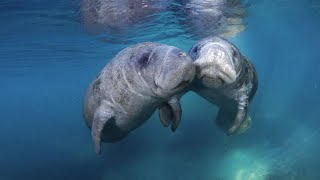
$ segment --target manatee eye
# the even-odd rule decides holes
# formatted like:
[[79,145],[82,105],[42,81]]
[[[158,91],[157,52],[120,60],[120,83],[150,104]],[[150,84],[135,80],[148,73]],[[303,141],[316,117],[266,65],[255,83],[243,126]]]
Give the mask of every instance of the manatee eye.
[[193,51],[195,53],[199,52],[198,51],[198,46],[196,46]]
[[239,52],[235,49],[233,49],[233,50],[232,58],[233,64],[237,64],[237,62],[240,57],[240,56]]
[[138,64],[142,67],[146,67],[147,66],[149,62],[149,58],[150,54],[149,53],[145,53],[145,55],[144,53],[138,61]]
[[240,58],[240,54],[238,49],[232,46],[231,45],[232,54],[234,58]]
[[233,58],[232,56],[232,62],[235,64],[238,57],[237,53],[234,51],[233,52],[233,56],[232,54]]
[[142,57],[140,62],[142,63],[140,64],[147,64],[148,60],[148,57],[146,56],[144,56]]
[[233,57],[237,58],[238,56],[237,52],[234,50],[233,51]]

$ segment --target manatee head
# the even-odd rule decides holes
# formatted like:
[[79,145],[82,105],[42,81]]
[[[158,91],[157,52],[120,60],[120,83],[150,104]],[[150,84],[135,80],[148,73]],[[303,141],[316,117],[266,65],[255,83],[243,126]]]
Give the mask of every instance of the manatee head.
[[190,49],[189,54],[193,60],[197,70],[196,75],[197,82],[206,87],[211,88],[222,88],[231,84],[235,82],[241,71],[242,64],[244,60],[240,52],[236,47],[236,46],[224,39],[219,37],[210,37],[202,40],[197,43]]
[[191,83],[195,77],[196,69],[193,63],[191,58],[186,53],[179,49],[172,46],[162,45],[156,47],[146,56],[142,62],[140,62],[140,67],[142,67],[143,77],[155,95],[163,98],[167,98],[173,96],[174,94],[182,92],[187,90],[187,88]]

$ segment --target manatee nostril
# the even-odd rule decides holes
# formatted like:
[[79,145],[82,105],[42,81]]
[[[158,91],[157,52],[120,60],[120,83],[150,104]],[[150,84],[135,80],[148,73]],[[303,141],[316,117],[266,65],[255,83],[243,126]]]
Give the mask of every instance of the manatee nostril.
[[233,61],[234,62],[235,62],[235,58],[239,58],[239,55],[237,51],[235,50],[233,50],[233,55],[232,53],[233,59],[232,57]]
[[232,56],[235,58],[239,58],[240,57],[239,53],[237,49],[233,47],[231,47],[232,52]]

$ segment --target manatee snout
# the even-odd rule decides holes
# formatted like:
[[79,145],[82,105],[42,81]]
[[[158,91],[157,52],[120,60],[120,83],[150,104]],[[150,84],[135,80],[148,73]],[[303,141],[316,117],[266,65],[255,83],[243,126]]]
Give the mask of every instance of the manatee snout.
[[191,57],[193,57],[196,68],[197,69],[196,78],[201,81],[203,85],[210,87],[217,88],[225,85],[234,83],[237,80],[238,76],[239,67],[241,62],[241,55],[239,51],[233,44],[229,43],[222,38],[216,37],[201,41],[192,47],[189,53]]
[[193,63],[191,58],[184,52],[174,47],[171,51],[166,54],[164,59],[162,63],[162,67],[157,70],[156,72],[154,81],[158,88],[162,90],[162,93],[170,92],[170,94],[177,92],[183,91],[190,85],[194,78],[196,73],[196,68],[194,63]]

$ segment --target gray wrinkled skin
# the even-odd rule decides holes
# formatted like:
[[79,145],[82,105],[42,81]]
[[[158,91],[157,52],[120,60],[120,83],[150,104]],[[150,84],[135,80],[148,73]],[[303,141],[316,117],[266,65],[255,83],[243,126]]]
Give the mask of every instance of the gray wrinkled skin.
[[222,38],[216,37],[209,37],[200,41],[193,46],[189,52],[189,54],[194,61],[197,70],[195,79],[191,89],[198,94],[210,102],[218,105],[220,109],[216,120],[218,124],[230,134],[234,134],[245,120],[250,118],[246,117],[249,103],[253,98],[256,92],[258,85],[258,78],[254,67],[251,62],[247,60],[233,44]]
[[104,31],[116,32],[133,26],[133,25],[145,20],[147,16],[160,12],[166,9],[166,8],[172,0],[82,0],[80,11],[81,21],[87,31],[91,33],[98,34]]
[[237,35],[240,32],[244,30],[244,25],[243,20],[246,15],[245,7],[240,0],[184,0],[184,4],[183,8],[185,12],[186,18],[185,23],[190,30],[191,33],[197,36],[219,35],[222,36],[229,37]]
[[181,115],[181,109],[179,101],[180,97],[186,92],[195,75],[195,67],[190,57],[184,52],[179,49],[174,47],[156,43],[147,42],[131,46],[121,51],[113,58],[90,85],[85,95],[83,113],[87,125],[90,129],[97,153],[99,154],[101,141],[110,142],[118,141],[125,137],[128,133],[142,125],[155,111],[158,107],[162,124],[167,127],[171,123],[172,131],[175,131],[180,121]]

